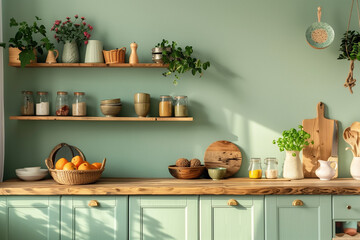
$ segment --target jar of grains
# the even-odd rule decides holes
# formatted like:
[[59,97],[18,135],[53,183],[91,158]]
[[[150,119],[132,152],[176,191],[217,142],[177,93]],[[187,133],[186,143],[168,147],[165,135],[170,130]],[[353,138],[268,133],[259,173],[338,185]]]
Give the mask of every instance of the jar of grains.
[[175,117],[187,117],[188,115],[188,108],[187,104],[188,100],[187,101],[187,96],[175,96],[174,99],[175,100],[174,107],[174,113]]
[[30,116],[34,115],[34,107],[33,92],[31,91],[24,91],[22,92],[23,96],[23,102],[21,108],[21,114],[25,116]]
[[64,91],[59,91],[57,92],[56,105],[56,115],[59,116],[67,116],[69,113],[70,107],[69,109],[68,93]]
[[46,116],[49,115],[49,103],[48,92],[39,92],[41,91],[37,92],[36,109],[36,115],[42,116]]
[[252,158],[250,159],[249,174],[249,178],[258,179],[262,178],[262,172],[261,163],[261,159],[259,158]]
[[75,116],[86,116],[86,100],[85,93],[83,92],[74,92],[74,97],[72,107],[72,115]]
[[278,176],[278,163],[276,158],[266,158],[264,162],[267,166],[265,172],[265,177],[268,179],[276,179]]
[[166,95],[162,95],[161,97],[160,95],[159,110],[159,116],[162,117],[171,117],[172,115],[172,102],[173,100],[171,96]]

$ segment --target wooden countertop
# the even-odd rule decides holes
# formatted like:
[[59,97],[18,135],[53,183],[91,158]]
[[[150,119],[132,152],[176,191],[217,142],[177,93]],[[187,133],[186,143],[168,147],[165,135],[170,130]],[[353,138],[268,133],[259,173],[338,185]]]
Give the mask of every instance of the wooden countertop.
[[156,179],[152,178],[102,178],[97,183],[85,185],[77,185],[71,186],[58,184],[51,179],[29,182],[15,179],[0,183],[0,195],[273,195],[284,195],[303,194],[307,195],[322,194],[347,195],[360,195],[360,182],[352,179],[339,179],[328,181],[321,181],[317,179],[290,180],[284,179],[270,180],[266,179],[252,180],[245,178],[233,178],[216,181],[209,179],[205,179],[183,180],[171,178]]

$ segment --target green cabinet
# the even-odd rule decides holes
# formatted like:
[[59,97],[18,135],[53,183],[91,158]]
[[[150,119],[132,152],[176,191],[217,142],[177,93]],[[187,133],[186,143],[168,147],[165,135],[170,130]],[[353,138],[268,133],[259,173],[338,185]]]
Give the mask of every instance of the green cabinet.
[[141,240],[152,239],[150,240],[159,239],[184,240],[194,240],[198,239],[198,196],[129,196],[129,239],[134,240],[143,239]]
[[60,239],[60,196],[54,196],[0,196],[0,238],[4,240],[22,240],[26,239],[47,240],[56,240]]
[[236,240],[240,239],[245,240],[264,240],[264,196],[200,196],[200,240]]
[[265,196],[265,234],[266,240],[316,240],[327,240],[331,239],[332,235],[331,200],[331,196],[327,195],[313,195],[309,196],[303,195],[293,195],[289,196]]
[[76,240],[105,240],[128,239],[128,196],[63,196],[61,202],[61,240],[69,240],[71,239]]

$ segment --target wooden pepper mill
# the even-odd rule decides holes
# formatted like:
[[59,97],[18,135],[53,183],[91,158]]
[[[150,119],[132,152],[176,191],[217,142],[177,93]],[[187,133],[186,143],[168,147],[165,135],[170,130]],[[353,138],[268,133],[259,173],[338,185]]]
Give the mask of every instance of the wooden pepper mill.
[[137,51],[138,44],[137,44],[134,42],[130,44],[131,52],[129,59],[129,63],[132,64],[134,64],[139,63],[138,56],[136,51]]

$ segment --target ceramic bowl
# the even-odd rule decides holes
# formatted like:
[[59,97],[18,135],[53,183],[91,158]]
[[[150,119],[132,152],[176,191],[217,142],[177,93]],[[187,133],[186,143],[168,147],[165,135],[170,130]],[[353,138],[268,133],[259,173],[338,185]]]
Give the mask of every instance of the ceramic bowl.
[[225,177],[226,171],[228,169],[221,167],[217,167],[219,168],[209,168],[208,171],[209,176],[214,180],[224,179],[223,178]]
[[146,93],[138,93],[134,94],[134,103],[150,103],[150,94]]
[[171,165],[167,167],[169,171],[172,176],[179,179],[193,179],[198,178],[202,175],[205,168],[204,166],[190,167],[178,167],[175,165]]
[[40,172],[41,167],[40,166],[38,167],[29,167],[23,169],[28,173],[36,174]]
[[17,177],[25,181],[33,181],[40,180],[47,176],[48,174],[48,170],[46,169],[39,169],[39,172],[35,173],[29,172],[27,170],[23,169],[16,169],[16,173]]
[[101,104],[116,104],[121,103],[121,99],[119,98],[115,98],[117,99],[113,99],[101,100]]
[[150,108],[150,103],[135,103],[134,106],[135,106],[135,110],[136,114],[140,117],[146,117],[148,115]]
[[122,108],[122,106],[112,106],[104,105],[100,105],[101,112],[107,117],[116,117],[120,112]]

